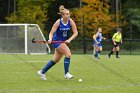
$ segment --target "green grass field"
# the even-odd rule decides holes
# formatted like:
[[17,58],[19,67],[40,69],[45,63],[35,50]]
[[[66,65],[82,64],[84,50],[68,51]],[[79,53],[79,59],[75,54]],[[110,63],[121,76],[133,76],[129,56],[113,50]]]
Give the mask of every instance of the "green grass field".
[[[139,55],[121,55],[121,59],[116,59],[114,55],[109,60],[105,55],[101,55],[101,59],[99,60],[95,60],[92,55],[72,55],[71,62],[70,71],[74,76],[74,78],[69,80],[65,79],[64,80],[63,59],[50,70],[46,73],[47,81],[44,81],[40,79],[36,72],[46,65],[47,61],[53,56],[51,55],[9,55],[3,54],[5,55],[0,55],[0,93],[140,93],[140,60]],[[78,82],[78,78],[84,79],[82,83]]]

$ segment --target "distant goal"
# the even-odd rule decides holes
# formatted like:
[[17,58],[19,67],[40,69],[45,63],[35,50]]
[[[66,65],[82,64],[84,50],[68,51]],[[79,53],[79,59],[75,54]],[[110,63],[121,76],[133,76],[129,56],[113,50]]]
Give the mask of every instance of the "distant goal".
[[45,40],[45,38],[40,28],[37,24],[0,24],[0,54],[12,54],[16,53],[20,54],[18,53],[29,54],[45,54],[50,53],[50,49],[48,45],[49,44],[38,44],[32,43],[32,39],[35,38],[37,38],[39,40]]

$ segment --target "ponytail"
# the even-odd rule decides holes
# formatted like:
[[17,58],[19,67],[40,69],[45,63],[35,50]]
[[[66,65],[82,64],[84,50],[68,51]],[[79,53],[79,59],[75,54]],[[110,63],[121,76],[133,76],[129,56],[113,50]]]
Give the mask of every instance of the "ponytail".
[[63,15],[63,13],[64,9],[65,9],[63,5],[60,5],[59,9],[59,13],[57,14]]

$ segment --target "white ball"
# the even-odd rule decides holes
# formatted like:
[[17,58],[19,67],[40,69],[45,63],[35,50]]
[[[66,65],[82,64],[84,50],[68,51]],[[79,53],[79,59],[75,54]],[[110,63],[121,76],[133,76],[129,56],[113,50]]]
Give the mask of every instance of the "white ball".
[[80,82],[82,82],[82,79],[77,80]]

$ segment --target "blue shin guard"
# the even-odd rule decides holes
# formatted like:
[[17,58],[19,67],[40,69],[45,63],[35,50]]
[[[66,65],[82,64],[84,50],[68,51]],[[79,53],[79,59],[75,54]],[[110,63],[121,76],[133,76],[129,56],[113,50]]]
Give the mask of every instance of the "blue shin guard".
[[70,58],[65,57],[64,60],[64,65],[65,75],[68,71],[69,72],[70,60]]
[[96,51],[95,56],[96,59],[98,56],[98,51]]
[[55,61],[54,63],[51,59],[46,66],[42,69],[42,72],[43,74],[47,72],[51,67],[55,65]]

